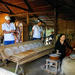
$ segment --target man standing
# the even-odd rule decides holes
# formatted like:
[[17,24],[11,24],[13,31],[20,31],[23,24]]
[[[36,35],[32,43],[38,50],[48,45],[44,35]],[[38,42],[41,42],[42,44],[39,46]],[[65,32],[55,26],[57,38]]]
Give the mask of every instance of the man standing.
[[14,44],[15,42],[14,34],[15,30],[15,25],[9,21],[11,20],[9,16],[5,16],[5,22],[6,23],[2,24],[2,29],[4,33],[4,45]]
[[33,36],[33,40],[41,40],[41,39],[43,35],[43,30],[41,26],[42,22],[38,20],[38,24],[33,26],[32,30]]

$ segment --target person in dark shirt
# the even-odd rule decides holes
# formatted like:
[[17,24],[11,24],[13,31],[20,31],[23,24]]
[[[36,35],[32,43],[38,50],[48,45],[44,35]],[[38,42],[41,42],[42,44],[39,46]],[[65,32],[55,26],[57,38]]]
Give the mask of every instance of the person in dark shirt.
[[72,51],[73,50],[75,50],[75,48],[72,48],[68,43],[66,39],[66,38],[65,34],[61,34],[58,38],[58,39],[55,45],[55,52],[59,51],[57,52],[61,53],[60,57],[61,61],[66,55],[67,48],[68,48]]

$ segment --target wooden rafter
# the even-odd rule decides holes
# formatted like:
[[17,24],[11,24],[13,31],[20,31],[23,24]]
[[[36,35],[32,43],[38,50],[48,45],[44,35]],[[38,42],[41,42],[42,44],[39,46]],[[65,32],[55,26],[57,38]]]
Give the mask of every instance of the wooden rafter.
[[0,0],[0,3],[2,3],[13,7],[18,8],[25,11],[30,11],[28,9],[17,6],[18,5],[11,4],[7,2],[2,1]]
[[38,9],[43,8],[52,7],[50,5],[45,5],[47,6],[36,7],[34,9],[40,8]]
[[30,11],[34,11],[33,10],[30,5],[28,1],[29,0],[24,0],[24,2],[27,6]]
[[5,13],[9,14],[9,12],[1,11],[0,12],[1,13]]
[[5,4],[4,6],[7,8],[10,13],[10,14],[14,14],[12,10]]
[[[33,12],[27,13],[30,15],[35,15],[46,14],[50,13],[50,11],[45,11],[47,12]],[[28,14],[26,13],[21,13],[23,14],[19,14],[9,15],[12,16],[26,16]]]

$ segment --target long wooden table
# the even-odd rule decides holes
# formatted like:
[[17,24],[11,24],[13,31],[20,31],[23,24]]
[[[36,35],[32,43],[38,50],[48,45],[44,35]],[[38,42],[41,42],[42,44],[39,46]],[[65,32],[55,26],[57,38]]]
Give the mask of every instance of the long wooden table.
[[[6,57],[5,52],[4,54],[4,50],[1,50],[5,48],[4,46],[0,51],[0,53],[4,62],[5,59],[9,59],[8,60],[13,62],[17,64],[16,65],[15,73],[17,73],[19,68],[22,70],[23,70],[21,66],[21,65],[26,63],[29,62],[30,62],[41,57],[46,55],[52,52],[52,49],[55,47],[52,45],[49,45],[45,46],[34,48],[30,50],[27,50],[27,51],[16,54],[12,55],[13,56]],[[24,73],[21,74],[26,75]],[[9,47],[8,45],[7,47]],[[38,42],[38,41],[37,40],[37,42]],[[32,43],[32,42],[31,41],[31,43]]]

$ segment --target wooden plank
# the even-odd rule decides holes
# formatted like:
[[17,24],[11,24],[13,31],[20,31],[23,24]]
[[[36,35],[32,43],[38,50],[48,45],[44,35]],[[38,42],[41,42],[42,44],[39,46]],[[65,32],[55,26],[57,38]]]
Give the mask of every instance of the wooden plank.
[[18,54],[13,55],[12,57],[19,58],[17,59],[21,59],[31,54],[35,53],[35,51],[33,50],[27,50],[29,51],[22,52]]
[[19,62],[20,65],[24,63],[30,62],[43,56],[47,55],[53,51],[47,50],[46,51],[39,53],[29,58],[28,58],[22,62]]

